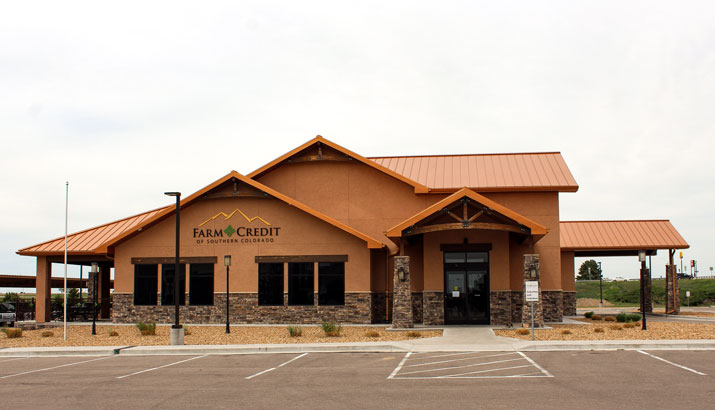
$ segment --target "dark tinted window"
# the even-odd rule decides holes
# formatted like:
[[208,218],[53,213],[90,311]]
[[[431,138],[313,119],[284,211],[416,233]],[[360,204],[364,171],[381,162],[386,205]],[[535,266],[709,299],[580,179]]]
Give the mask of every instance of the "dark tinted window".
[[288,285],[289,289],[288,296],[288,305],[314,305],[314,262],[307,263],[288,263]]
[[134,266],[134,305],[157,305],[158,271],[158,265],[154,264],[138,264]]
[[214,301],[214,264],[190,264],[189,281],[189,301],[190,305],[213,305]]
[[342,262],[320,262],[318,266],[319,284],[318,300],[320,305],[344,305],[345,273],[345,264]]
[[[174,305],[175,303],[174,295],[175,287],[174,280],[175,264],[162,264],[162,278],[161,301],[161,305]],[[185,271],[186,265],[182,264],[181,263],[179,277],[180,295],[179,304],[184,306],[185,302],[186,278]]]
[[283,305],[283,280],[284,282],[283,273],[283,263],[258,263],[258,304],[263,306],[270,305]]

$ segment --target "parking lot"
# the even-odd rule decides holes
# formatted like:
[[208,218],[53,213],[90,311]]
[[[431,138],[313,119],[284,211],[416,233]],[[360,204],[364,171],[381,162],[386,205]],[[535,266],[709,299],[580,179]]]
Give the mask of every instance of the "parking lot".
[[101,409],[171,408],[180,409],[251,409],[300,408],[321,409],[363,408],[403,409],[430,408],[561,408],[599,409],[624,407],[630,409],[667,408],[711,409],[715,384],[715,353],[708,351],[616,351],[612,352],[499,352],[329,353],[163,356],[37,357],[0,357],[0,394],[13,409],[67,409],[79,407]]

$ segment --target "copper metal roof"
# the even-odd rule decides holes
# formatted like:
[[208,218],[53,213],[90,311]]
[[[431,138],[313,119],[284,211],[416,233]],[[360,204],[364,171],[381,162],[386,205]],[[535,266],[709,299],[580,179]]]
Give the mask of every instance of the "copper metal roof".
[[[133,229],[166,208],[164,207],[116,221],[78,232],[72,234],[68,236],[67,241],[68,254],[78,255],[83,254],[88,254],[93,255],[95,250],[101,245],[110,240],[124,233]],[[64,237],[65,236],[19,250],[17,253],[21,255],[55,255],[64,253]]]
[[690,247],[687,243],[668,220],[634,220],[622,221],[560,221],[560,241],[562,250],[646,250],[669,249],[684,249]]
[[384,167],[437,191],[453,191],[466,187],[482,192],[513,191],[549,191],[574,192],[578,190],[578,186],[559,151],[544,153],[496,154],[420,156],[375,157],[368,158]]

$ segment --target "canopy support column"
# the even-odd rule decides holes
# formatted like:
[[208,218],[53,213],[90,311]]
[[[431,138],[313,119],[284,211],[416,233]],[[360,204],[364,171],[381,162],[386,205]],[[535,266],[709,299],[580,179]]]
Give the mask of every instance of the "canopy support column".
[[49,322],[51,319],[51,272],[52,266],[45,256],[38,256],[36,264],[36,286],[35,318],[37,323],[44,322]]

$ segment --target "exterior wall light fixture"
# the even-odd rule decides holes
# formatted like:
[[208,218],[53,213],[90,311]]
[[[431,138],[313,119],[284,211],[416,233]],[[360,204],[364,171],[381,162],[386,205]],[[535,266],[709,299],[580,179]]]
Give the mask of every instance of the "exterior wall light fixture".
[[405,270],[403,266],[399,266],[397,270],[397,274],[400,281],[405,281],[406,279]]

